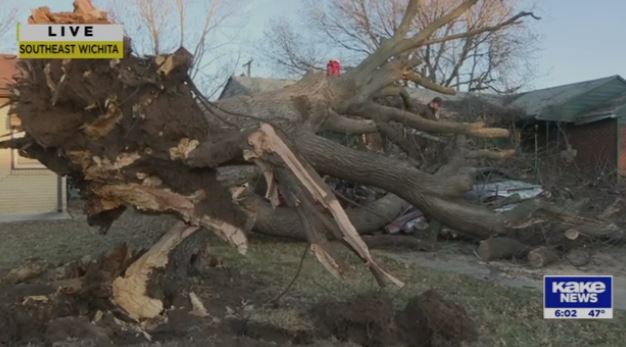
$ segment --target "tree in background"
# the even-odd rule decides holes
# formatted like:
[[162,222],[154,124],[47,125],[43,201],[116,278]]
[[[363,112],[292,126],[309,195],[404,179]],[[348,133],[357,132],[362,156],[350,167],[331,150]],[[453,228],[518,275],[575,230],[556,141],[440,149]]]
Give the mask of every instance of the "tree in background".
[[140,55],[156,55],[173,51],[179,47],[184,47],[193,54],[194,60],[189,74],[205,95],[211,96],[221,89],[227,79],[238,65],[238,60],[232,60],[233,52],[226,52],[220,53],[228,44],[227,40],[218,38],[217,28],[224,25],[232,16],[234,12],[234,7],[230,2],[219,0],[198,1],[188,0],[107,0],[108,11],[112,19],[123,24],[127,36],[132,37],[133,51]]
[[268,28],[264,31],[263,40],[258,46],[259,50],[270,62],[281,70],[286,70],[276,72],[280,75],[284,73],[288,76],[293,77],[298,76],[312,69],[319,69],[325,62],[326,51],[322,49],[323,45],[319,42],[315,43],[309,32],[305,34],[297,32],[291,22],[283,18],[278,18],[268,22]]
[[[526,67],[536,47],[534,43],[536,39],[527,22],[516,22],[506,26],[498,25],[512,16],[519,1],[486,0],[482,2],[463,15],[439,28],[426,44],[407,54],[420,59],[422,63],[416,67],[422,75],[443,86],[462,91],[479,91],[488,90],[503,93],[518,90],[532,75]],[[264,46],[273,48],[261,50],[271,62],[288,71],[303,73],[313,66],[320,67],[327,57],[319,54],[324,46],[337,52],[350,64],[359,61],[376,50],[384,40],[391,38],[397,29],[407,5],[407,0],[330,0],[323,2],[309,2],[308,18],[313,29],[308,35],[316,38],[318,42],[296,32],[285,19],[272,22],[265,34]],[[418,12],[411,24],[411,32],[417,32],[427,27],[448,10],[458,4],[459,0],[426,0],[420,2]],[[447,39],[456,35],[457,39]]]

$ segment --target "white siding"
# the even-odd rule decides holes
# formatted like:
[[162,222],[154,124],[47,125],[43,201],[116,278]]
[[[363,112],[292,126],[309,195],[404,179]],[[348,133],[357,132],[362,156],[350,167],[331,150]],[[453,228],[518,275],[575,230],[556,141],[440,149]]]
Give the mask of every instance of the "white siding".
[[[0,149],[0,216],[5,215],[24,215],[57,212],[59,207],[59,197],[58,176],[51,171],[46,169],[35,169],[29,168],[19,169],[12,167],[12,155],[11,150],[5,149]],[[10,131],[8,123],[7,107],[0,109],[0,135],[6,134]],[[32,162],[21,158],[18,162],[24,164],[28,167],[32,167]],[[0,98],[0,104],[6,103],[6,99]]]

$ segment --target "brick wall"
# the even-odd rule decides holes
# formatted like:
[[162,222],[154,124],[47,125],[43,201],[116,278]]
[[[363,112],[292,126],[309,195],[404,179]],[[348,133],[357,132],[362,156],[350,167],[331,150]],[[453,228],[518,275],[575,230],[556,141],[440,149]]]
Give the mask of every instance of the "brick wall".
[[569,140],[573,148],[577,150],[576,162],[582,169],[591,170],[604,169],[613,170],[617,169],[617,119],[609,119],[578,126],[571,125],[566,128],[566,132]]
[[620,129],[620,136],[619,140],[621,143],[620,142],[619,159],[619,170],[620,174],[626,176],[626,124],[621,124],[619,125]]

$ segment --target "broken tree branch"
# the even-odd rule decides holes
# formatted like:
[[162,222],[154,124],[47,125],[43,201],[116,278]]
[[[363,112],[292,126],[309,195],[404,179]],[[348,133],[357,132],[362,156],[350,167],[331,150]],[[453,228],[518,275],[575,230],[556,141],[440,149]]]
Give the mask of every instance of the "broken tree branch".
[[421,45],[430,45],[463,38],[469,37],[476,36],[482,33],[489,32],[494,32],[499,30],[507,26],[511,25],[518,24],[520,19],[524,17],[531,17],[537,20],[542,19],[531,12],[519,12],[519,13],[504,21],[496,25],[484,27],[453,35],[445,36],[440,38],[429,40],[424,41]]
[[355,135],[369,133],[374,133],[378,131],[376,124],[371,120],[366,120],[356,119],[334,113],[332,113],[325,121],[322,125],[322,129],[325,130],[332,131],[345,134]]
[[169,253],[179,244],[185,239],[198,230],[198,226],[187,226],[183,223],[179,223],[169,231],[153,246],[127,269],[124,275],[114,280],[112,286],[112,301],[125,310],[130,317],[135,320],[151,319],[159,315],[164,309],[162,301],[148,296],[148,284],[152,274],[159,269],[163,268],[167,265]]
[[463,134],[476,137],[485,138],[502,138],[510,136],[509,130],[500,128],[489,128],[485,126],[484,122],[464,123],[441,120],[431,120],[424,118],[417,114],[387,106],[372,103],[368,103],[355,109],[354,113],[364,117],[373,118],[377,120],[384,121],[392,120],[404,124],[405,126],[428,132]]
[[285,164],[298,179],[317,202],[321,204],[328,209],[342,232],[343,239],[365,262],[378,279],[384,278],[396,285],[402,287],[403,283],[385,271],[375,262],[370,254],[366,244],[362,240],[337,199],[320,177],[312,168],[307,168],[306,163],[297,158],[296,154],[288,147],[284,141],[269,124],[262,124],[257,132],[250,135],[249,142],[253,147],[255,152],[258,156],[262,156],[266,152],[277,154]]

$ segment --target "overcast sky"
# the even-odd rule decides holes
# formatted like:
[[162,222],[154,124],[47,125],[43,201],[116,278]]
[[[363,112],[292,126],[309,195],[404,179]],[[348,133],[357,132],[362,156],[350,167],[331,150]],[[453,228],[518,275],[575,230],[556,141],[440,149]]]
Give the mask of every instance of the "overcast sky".
[[[616,0],[591,1],[585,0],[550,0],[548,1],[531,1],[540,4],[533,10],[543,19],[532,24],[540,36],[539,50],[535,61],[537,76],[529,87],[540,88],[619,74],[626,78],[626,23],[623,18],[626,13],[626,0]],[[246,47],[261,38],[262,32],[269,19],[282,16],[298,21],[301,17],[303,7],[300,0],[227,0],[242,4],[239,18],[220,34],[231,42],[233,46]],[[27,9],[43,5],[48,6],[54,11],[71,10],[73,0],[20,0],[20,4],[24,9],[20,16],[23,23],[27,15]],[[270,75],[272,71],[257,63],[253,69],[253,74]],[[241,59],[245,60],[255,55],[253,50],[241,48]],[[15,0],[0,0],[0,4],[16,4]],[[8,35],[6,39],[13,39],[15,35]]]

